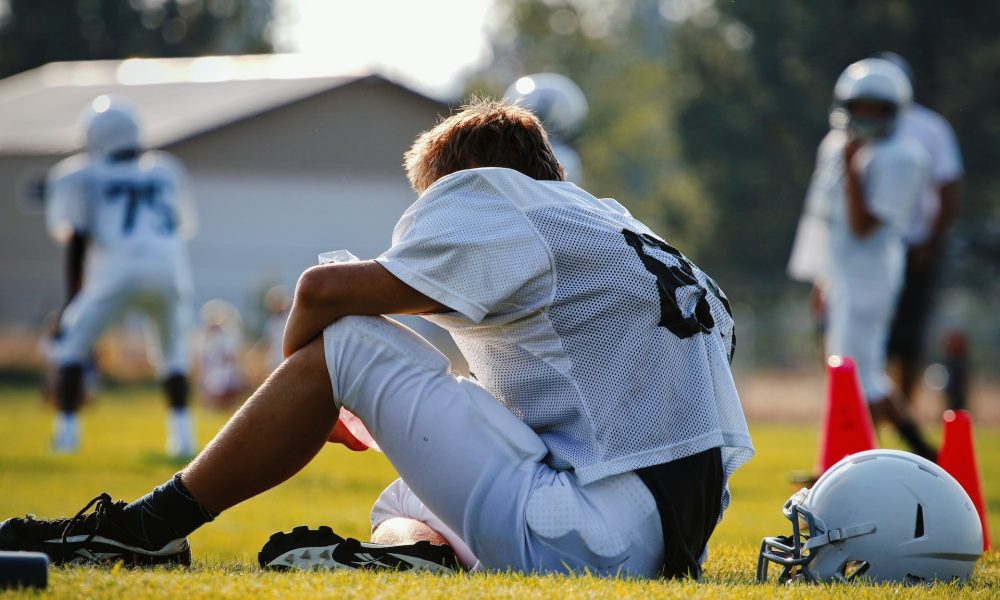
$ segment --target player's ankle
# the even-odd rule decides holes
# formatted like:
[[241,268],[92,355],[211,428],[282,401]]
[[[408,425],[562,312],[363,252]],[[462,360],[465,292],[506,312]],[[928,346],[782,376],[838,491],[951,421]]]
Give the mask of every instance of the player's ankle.
[[406,545],[424,541],[437,545],[448,545],[447,541],[441,534],[424,523],[413,519],[402,517],[395,517],[382,522],[371,534],[371,543],[386,545]]

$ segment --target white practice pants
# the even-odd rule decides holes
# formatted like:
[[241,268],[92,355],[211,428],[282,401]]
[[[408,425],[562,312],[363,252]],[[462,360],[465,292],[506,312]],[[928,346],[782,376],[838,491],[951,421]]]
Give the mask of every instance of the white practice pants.
[[446,527],[438,532],[452,543],[466,568],[479,563],[485,569],[527,572],[589,572],[602,575],[656,576],[664,557],[662,531],[654,497],[632,471],[581,486],[572,472],[556,471],[542,462],[549,450],[535,433],[475,382],[451,374],[449,360],[415,332],[386,318],[350,316],[341,319],[324,330],[324,346],[335,402],[360,417],[403,480],[390,485],[373,508],[374,525],[392,517],[405,517]]
[[155,326],[159,346],[151,352],[151,359],[161,376],[188,373],[189,346],[188,336],[194,322],[190,295],[180,283],[172,269],[163,269],[151,264],[124,264],[118,269],[105,268],[88,279],[79,293],[66,308],[61,321],[61,335],[54,345],[53,360],[59,366],[84,363],[88,359],[96,341],[108,326],[130,309],[137,309],[150,318]]
[[[886,347],[894,304],[892,296],[881,302],[859,302],[846,293],[838,294],[835,289],[830,295],[828,307],[828,323],[825,346],[827,356],[837,355],[850,357],[854,360],[864,396],[869,403],[882,401],[891,395],[894,386],[886,372],[887,352]],[[855,291],[854,296],[862,295]]]

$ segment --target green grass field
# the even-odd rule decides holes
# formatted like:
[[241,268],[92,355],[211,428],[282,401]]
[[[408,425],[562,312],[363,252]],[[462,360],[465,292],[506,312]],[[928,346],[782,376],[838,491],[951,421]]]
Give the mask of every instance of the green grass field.
[[[383,487],[395,477],[392,468],[382,455],[372,452],[357,454],[330,445],[310,466],[284,485],[231,510],[191,536],[195,563],[190,570],[140,570],[80,568],[52,569],[47,592],[0,592],[5,597],[112,598],[161,597],[213,598],[222,597],[280,598],[334,596],[341,598],[557,597],[562,598],[652,597],[770,598],[776,595],[807,598],[879,598],[891,596],[1000,598],[1000,553],[993,552],[982,559],[970,584],[921,587],[784,586],[753,584],[753,569],[760,537],[790,531],[779,509],[794,487],[786,482],[789,472],[811,468],[816,450],[815,428],[803,425],[750,423],[758,455],[732,479],[733,504],[713,538],[705,575],[700,583],[596,579],[585,575],[533,577],[505,574],[473,574],[446,576],[352,572],[277,574],[258,571],[255,553],[272,532],[301,524],[328,524],[341,534],[367,539],[369,506]],[[0,386],[0,519],[30,512],[42,517],[71,516],[102,490],[131,501],[181,468],[163,455],[165,410],[154,390],[141,388],[107,391],[83,415],[83,450],[75,456],[56,456],[47,451],[52,411],[41,406],[35,389]],[[1000,523],[1000,429],[978,428],[976,444],[992,524]],[[224,423],[225,415],[198,412],[198,433],[203,444]]]

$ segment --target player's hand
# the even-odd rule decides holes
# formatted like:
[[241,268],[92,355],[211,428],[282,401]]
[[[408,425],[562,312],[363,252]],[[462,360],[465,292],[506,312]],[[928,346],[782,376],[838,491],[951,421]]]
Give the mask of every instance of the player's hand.
[[851,136],[848,140],[847,144],[844,146],[843,155],[845,170],[850,172],[853,168],[853,158],[865,143],[863,138]]
[[810,311],[814,318],[821,319],[825,317],[826,313],[826,300],[822,290],[819,286],[814,285],[810,293],[809,302]]
[[338,419],[328,439],[328,442],[342,444],[351,450],[356,451],[363,451],[368,450],[368,446],[352,434],[343,420]]
[[926,242],[915,246],[911,248],[909,259],[913,262],[914,266],[924,269],[928,268],[936,261],[940,251],[940,244],[935,240],[930,240]]

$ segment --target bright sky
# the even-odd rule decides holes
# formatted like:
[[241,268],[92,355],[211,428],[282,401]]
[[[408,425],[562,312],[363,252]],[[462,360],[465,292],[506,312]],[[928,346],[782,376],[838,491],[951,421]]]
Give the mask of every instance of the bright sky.
[[438,92],[447,94],[458,92],[462,75],[491,58],[487,37],[491,25],[494,0],[277,0],[275,42],[278,52],[302,52],[334,70],[380,66],[387,74]]

